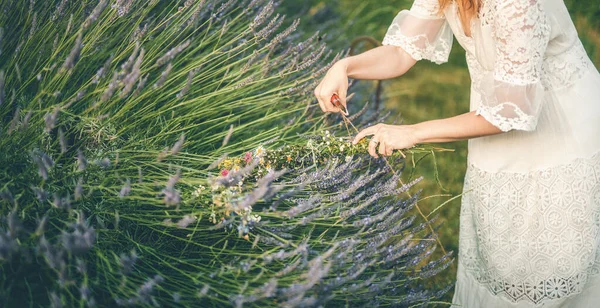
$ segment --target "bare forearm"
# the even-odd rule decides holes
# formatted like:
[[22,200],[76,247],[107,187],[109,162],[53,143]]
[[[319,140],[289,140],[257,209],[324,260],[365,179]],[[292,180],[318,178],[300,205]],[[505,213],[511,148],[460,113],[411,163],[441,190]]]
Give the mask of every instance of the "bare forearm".
[[340,60],[339,64],[345,66],[348,77],[353,79],[374,80],[379,80],[395,78],[403,74],[411,68],[417,62],[402,49],[396,46],[381,46],[363,53]]
[[377,159],[378,156],[377,151],[381,155],[388,156],[392,154],[393,150],[399,150],[409,148],[419,143],[425,143],[448,142],[491,135],[502,133],[502,131],[474,112],[470,112],[455,117],[444,119],[428,121],[412,125],[388,125],[380,123],[369,127],[360,131],[354,139],[352,144],[357,144],[362,139],[368,136],[372,135],[368,148],[369,154]]
[[502,133],[500,129],[490,123],[481,116],[475,114],[475,112],[470,112],[453,117],[444,119],[427,121],[413,125],[417,136],[418,143],[426,143],[449,142],[474,138]]

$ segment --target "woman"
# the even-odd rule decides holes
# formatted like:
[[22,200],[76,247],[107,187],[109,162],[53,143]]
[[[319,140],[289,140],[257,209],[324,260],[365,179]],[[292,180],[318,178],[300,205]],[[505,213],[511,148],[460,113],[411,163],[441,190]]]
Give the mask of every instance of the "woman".
[[600,154],[600,75],[585,52],[562,0],[416,0],[410,10],[400,12],[389,28],[381,47],[339,61],[331,68],[315,91],[323,112],[341,112],[330,100],[337,93],[344,108],[349,78],[362,79],[386,79],[402,75],[419,60],[426,59],[439,64],[447,61],[454,35],[465,50],[472,82],[470,105],[471,112],[453,117],[410,125],[375,125],[360,132],[353,142],[370,135],[369,152],[372,156],[390,155],[393,150],[409,148],[419,143],[442,142],[469,139],[469,152],[460,217],[458,268],[453,304],[465,307],[598,307],[600,303]]

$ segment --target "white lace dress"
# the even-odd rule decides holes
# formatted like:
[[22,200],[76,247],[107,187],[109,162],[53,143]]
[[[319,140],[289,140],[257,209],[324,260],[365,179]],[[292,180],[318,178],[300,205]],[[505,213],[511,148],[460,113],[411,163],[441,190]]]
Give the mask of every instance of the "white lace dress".
[[506,133],[469,140],[468,164],[460,215],[458,270],[453,303],[457,307],[600,307],[600,133],[600,75],[583,48],[567,10],[562,0],[484,0],[480,13],[471,23],[471,37],[465,36],[454,3],[438,16],[438,0],[416,0],[409,11],[400,12],[391,25],[383,41],[384,45],[400,46],[416,60],[427,59],[439,64],[447,61],[454,35],[465,50],[472,82],[470,108]]

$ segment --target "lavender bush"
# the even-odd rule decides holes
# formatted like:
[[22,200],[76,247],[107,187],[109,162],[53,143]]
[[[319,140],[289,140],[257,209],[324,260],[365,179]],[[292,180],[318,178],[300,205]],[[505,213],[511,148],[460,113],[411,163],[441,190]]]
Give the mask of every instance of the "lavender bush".
[[[274,15],[275,2],[263,0],[241,1],[200,0],[174,1],[103,0],[99,1],[31,1],[1,0],[0,5],[0,205],[0,305],[5,307],[28,306],[261,306],[309,307],[318,306],[400,306],[423,305],[440,297],[449,287],[425,288],[426,283],[452,261],[450,253],[437,261],[428,258],[436,245],[429,221],[417,221],[409,212],[417,200],[409,190],[413,183],[401,183],[398,172],[404,160],[398,154],[387,163],[369,159],[362,144],[353,148],[343,136],[345,130],[338,120],[316,114],[311,92],[329,64],[345,54],[332,55],[317,39],[317,34],[300,43],[295,21],[281,28],[285,16]],[[366,107],[351,120],[364,125],[381,119]]]

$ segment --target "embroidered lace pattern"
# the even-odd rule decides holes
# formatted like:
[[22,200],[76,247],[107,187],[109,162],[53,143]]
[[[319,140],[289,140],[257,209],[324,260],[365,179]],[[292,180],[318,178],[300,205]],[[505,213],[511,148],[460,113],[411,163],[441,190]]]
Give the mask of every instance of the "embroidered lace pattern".
[[413,12],[421,16],[429,16],[433,18],[433,17],[438,16],[439,6],[439,1],[437,0],[424,0],[426,1],[421,0],[421,1],[418,0],[413,2],[413,4],[411,8],[411,12]]
[[[527,114],[521,110],[518,106],[509,102],[508,102],[494,106],[488,106],[482,105],[476,110],[476,114],[484,117],[488,121],[503,131],[506,132],[512,129],[531,131],[535,129],[537,122],[537,118]],[[505,109],[512,109],[516,116],[512,117],[506,117],[501,115],[501,111]]]
[[[399,46],[417,61],[426,59],[439,64],[447,62],[452,45],[452,32],[447,23],[443,15],[438,14],[439,8],[439,4],[437,0],[416,0],[409,11],[401,11],[389,28],[382,42],[382,45],[388,45]],[[415,29],[415,25],[410,22],[406,23],[403,21],[409,16],[413,18],[412,21],[419,20],[419,22],[414,22],[421,28]],[[438,35],[434,36],[430,33],[433,28]]]
[[[496,15],[500,14],[503,18],[493,18],[496,47],[496,58],[494,72],[494,79],[508,83],[521,85],[534,83],[540,80],[543,55],[548,43],[550,31],[550,25],[542,9],[543,4],[539,1],[515,0],[496,5]],[[495,14],[489,14],[485,16],[492,16]]]
[[589,59],[583,46],[580,40],[577,40],[569,49],[562,53],[547,57],[544,61],[542,68],[542,83],[546,90],[556,90],[570,87],[576,82],[583,77],[583,75],[590,71],[593,65]]
[[470,164],[465,179],[465,192],[461,209],[459,260],[469,274],[495,294],[504,296],[512,302],[527,301],[540,305],[544,300],[557,299],[580,293],[588,278],[600,274],[600,253],[598,249],[600,241],[600,154],[596,153],[592,158],[581,158],[562,165],[527,173],[495,172],[491,174]]
[[[408,36],[404,35],[399,26],[394,34],[385,35],[382,45],[387,45],[400,46],[405,51],[414,59],[418,61],[423,59],[427,59],[438,64],[447,62],[449,53],[451,48],[451,42],[443,41],[439,41],[437,45],[431,44],[426,36],[427,35]],[[424,45],[424,48],[419,46]]]
[[[475,109],[477,115],[481,115],[488,121],[500,129],[505,132],[515,129],[520,130],[531,131],[535,129],[537,124],[538,118],[525,112],[520,108],[523,104],[518,105],[509,101],[500,104],[496,99],[494,91],[497,90],[492,87],[483,85],[484,78],[491,78],[492,71],[488,71],[483,68],[472,54],[467,53],[467,61],[472,81],[472,91],[475,92],[478,103]],[[495,83],[501,85],[507,85],[502,83]],[[530,105],[523,105],[526,107],[530,107]]]
[[[543,12],[541,3],[521,0],[503,2],[493,1],[485,1],[479,17],[481,26],[492,27],[494,49],[493,70],[486,70],[478,61],[473,54],[467,53],[467,60],[473,83],[473,90],[479,94],[480,103],[477,108],[477,112],[503,131],[508,131],[513,129],[531,131],[535,129],[538,115],[543,99],[537,88],[542,79],[542,68],[543,58],[549,38],[550,28],[546,16]],[[503,18],[495,18],[500,14]]]
[[[580,40],[576,40],[572,46],[561,53],[547,56],[542,55],[546,45],[548,25],[539,28],[533,36],[532,44],[525,49],[518,46],[508,46],[503,49],[513,50],[512,54],[506,51],[501,52],[503,65],[501,70],[495,69],[495,77],[499,80],[516,83],[531,83],[540,79],[546,90],[556,90],[572,86],[576,82],[593,66]],[[494,1],[484,1],[479,16],[482,25],[496,27],[513,31],[530,29],[536,21],[534,17],[535,13],[529,9],[530,22],[525,22],[525,26],[519,29],[515,29],[507,24],[495,25],[494,19],[498,4]],[[514,69],[515,66],[525,62],[529,62],[527,69],[523,70]],[[509,73],[520,71],[520,77],[516,78]],[[530,66],[535,62],[539,62],[542,58],[541,67]],[[519,10],[519,6],[515,5],[512,10],[515,15]],[[464,35],[459,35],[463,41],[472,39]],[[544,22],[541,16],[537,22]],[[575,29],[573,29],[573,36],[577,36]],[[470,62],[477,62],[474,57]],[[503,76],[511,76],[507,79]],[[506,36],[506,34],[498,37]]]

